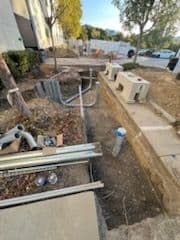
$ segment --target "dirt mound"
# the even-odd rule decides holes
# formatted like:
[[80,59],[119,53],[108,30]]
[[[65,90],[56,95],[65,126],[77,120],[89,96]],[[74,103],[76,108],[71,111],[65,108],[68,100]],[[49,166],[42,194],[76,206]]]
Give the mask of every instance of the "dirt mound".
[[74,110],[64,109],[58,104],[52,101],[45,99],[36,98],[28,102],[28,106],[29,106],[32,112],[32,116],[29,118],[24,118],[20,116],[16,110],[11,109],[4,112],[0,117],[0,133],[3,133],[12,128],[19,123],[24,125],[25,129],[29,132],[36,138],[40,134],[52,136],[51,135],[63,134],[64,145],[68,145],[82,143],[83,139],[81,120],[78,110]]
[[157,216],[159,217],[153,218],[149,218],[139,223],[129,226],[122,225],[117,229],[112,230],[107,232],[107,240],[132,240],[136,239],[141,240],[150,240],[154,239],[163,240],[176,240],[180,239],[180,219],[179,217],[171,218],[166,217],[162,215]]
[[175,117],[175,118],[180,119],[180,111],[179,113],[180,107],[180,82],[175,79],[175,75],[164,70],[160,69],[147,67],[148,68],[139,68],[131,71],[134,73],[138,75],[151,82],[151,85],[149,93],[149,97],[152,99],[163,108],[170,114]]

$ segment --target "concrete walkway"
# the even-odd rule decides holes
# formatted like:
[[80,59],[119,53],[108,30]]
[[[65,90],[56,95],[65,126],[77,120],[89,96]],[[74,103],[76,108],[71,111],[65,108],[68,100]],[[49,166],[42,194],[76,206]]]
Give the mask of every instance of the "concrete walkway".
[[[105,66],[105,65],[108,60],[109,59],[102,59],[90,58],[84,57],[81,57],[77,58],[58,58],[57,61],[58,64],[64,66]],[[48,64],[54,64],[53,59],[54,58],[48,58],[45,63]]]
[[0,239],[3,240],[99,240],[98,226],[97,219],[94,192],[87,192],[74,195],[39,202],[22,206],[20,206],[2,210],[0,210]]
[[[82,57],[78,57],[80,58],[58,58],[57,61],[59,65],[66,66],[89,66],[94,67],[92,66],[100,67],[105,66],[106,62],[110,61],[108,60],[110,59],[101,59]],[[148,57],[138,57],[137,59],[137,63],[149,67],[155,67],[165,69],[169,61],[169,59],[150,58]],[[121,64],[123,64],[129,62],[133,62],[133,59],[130,59],[124,56],[121,56],[121,58],[113,61],[114,62]],[[53,60],[52,58],[48,58],[45,63],[48,64],[54,64]],[[176,73],[179,72],[180,72],[180,60],[176,69]]]

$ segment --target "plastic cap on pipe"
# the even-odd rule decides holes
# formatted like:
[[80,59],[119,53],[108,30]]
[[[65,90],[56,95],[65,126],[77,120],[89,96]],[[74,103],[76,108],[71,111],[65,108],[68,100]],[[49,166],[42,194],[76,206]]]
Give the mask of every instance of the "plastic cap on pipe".
[[116,131],[116,136],[120,136],[121,137],[125,136],[127,132],[126,129],[122,128],[118,128]]

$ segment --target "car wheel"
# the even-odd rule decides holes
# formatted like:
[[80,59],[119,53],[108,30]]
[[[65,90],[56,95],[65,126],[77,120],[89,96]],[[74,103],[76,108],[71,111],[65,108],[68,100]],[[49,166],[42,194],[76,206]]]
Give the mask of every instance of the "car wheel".
[[157,55],[157,58],[160,58],[160,55]]

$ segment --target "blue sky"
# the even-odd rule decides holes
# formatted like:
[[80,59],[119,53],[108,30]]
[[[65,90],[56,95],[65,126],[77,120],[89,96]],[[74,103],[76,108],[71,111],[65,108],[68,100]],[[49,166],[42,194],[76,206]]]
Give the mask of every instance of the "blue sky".
[[112,0],[81,0],[83,10],[83,14],[82,21],[81,19],[82,24],[88,24],[106,29],[107,28],[108,28],[120,31],[121,29],[119,21],[119,15],[118,10],[111,4]]
[[[105,29],[112,29],[118,31],[122,31],[125,33],[122,28],[120,24],[119,17],[119,13],[117,8],[115,8],[111,2],[113,1],[111,0],[81,0],[83,12],[83,16],[81,22],[83,24],[87,24],[91,25]],[[178,31],[176,34],[176,36],[180,36],[180,27]],[[135,32],[136,34],[136,29]]]

